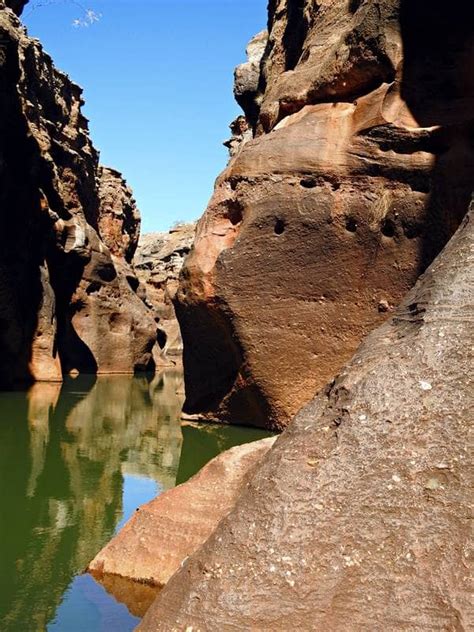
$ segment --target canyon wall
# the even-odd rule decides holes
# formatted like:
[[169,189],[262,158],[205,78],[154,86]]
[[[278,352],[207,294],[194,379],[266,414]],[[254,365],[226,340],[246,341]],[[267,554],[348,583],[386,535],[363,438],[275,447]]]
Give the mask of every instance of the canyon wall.
[[[152,348],[156,340],[156,326],[152,314],[136,293],[139,284],[131,265],[139,234],[139,215],[130,191],[118,172],[99,166],[99,157],[89,138],[87,121],[81,112],[83,90],[55,67],[37,40],[29,38],[15,14],[1,3],[0,8],[0,380],[0,386],[32,380],[59,380],[68,372],[103,373],[126,373],[153,368]],[[25,3],[6,3],[19,11]]]
[[185,412],[212,419],[281,429],[352,355],[363,337],[386,318],[455,231],[467,209],[474,180],[474,152],[472,142],[474,82],[468,71],[474,62],[473,9],[458,1],[448,7],[437,0],[428,9],[408,0],[322,0],[317,3],[300,0],[270,0],[267,42],[263,33],[250,43],[248,61],[237,69],[235,93],[247,116],[235,122],[230,164],[217,180],[215,193],[198,225],[193,249],[182,272],[175,305],[183,334],[186,390]]
[[157,325],[157,344],[154,350],[155,365],[164,367],[175,366],[182,367],[183,343],[173,304],[178,286],[178,279],[186,257],[191,248],[195,232],[195,223],[185,223],[177,225],[167,232],[151,233],[145,234],[140,238],[134,261],[135,270],[141,285],[141,290],[146,296],[145,302],[152,311]]

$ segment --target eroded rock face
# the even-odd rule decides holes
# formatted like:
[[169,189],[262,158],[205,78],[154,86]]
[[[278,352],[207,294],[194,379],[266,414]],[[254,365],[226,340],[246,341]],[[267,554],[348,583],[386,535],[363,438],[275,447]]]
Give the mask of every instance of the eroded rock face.
[[430,4],[429,15],[409,0],[321,1],[317,3],[277,0],[270,2],[268,43],[261,64],[261,75],[248,117],[256,137],[242,146],[217,182],[214,196],[198,225],[194,246],[183,271],[176,304],[185,346],[186,411],[214,419],[282,428],[309,399],[350,358],[364,335],[386,318],[453,233],[466,212],[474,180],[474,153],[470,139],[473,122],[474,90],[472,77],[465,74],[474,62],[473,7],[461,2],[449,8],[440,0]]
[[474,411],[472,369],[474,342],[472,319],[474,304],[474,218],[472,210],[450,243],[408,295],[391,319],[369,335],[342,373],[296,417],[271,450],[232,511],[206,543],[167,584],[138,629],[143,630],[318,630],[351,631],[374,630],[471,630],[473,619],[468,552],[472,532],[469,525],[472,479],[469,463],[469,433]]
[[174,309],[173,302],[177,290],[179,275],[185,259],[189,252],[194,239],[195,229],[195,223],[178,224],[168,232],[144,234],[140,239],[134,262],[136,273],[146,296],[146,303],[153,312],[158,329],[158,348],[155,354],[155,363],[160,366],[182,366],[183,345],[179,326]]
[[156,339],[156,330],[152,315],[134,291],[138,284],[129,265],[138,237],[138,218],[130,192],[119,175],[111,170],[98,168],[98,155],[89,139],[87,122],[81,112],[82,90],[56,68],[37,40],[29,39],[12,11],[0,9],[0,270],[0,385],[21,381],[61,379],[63,373],[74,371],[96,373],[128,373],[153,366],[151,350]]
[[100,204],[99,227],[100,236],[112,255],[125,259],[128,263],[132,263],[138,244],[140,233],[141,218],[131,189],[118,171],[107,167],[100,166],[98,171],[99,181],[99,193]]
[[256,442],[234,447],[213,459],[189,481],[159,496],[139,509],[119,533],[98,554],[90,564],[88,569],[100,580],[103,575],[114,575],[155,586],[163,586],[180,567],[184,560],[201,546],[216,528],[221,519],[229,513],[257,465],[273,445],[275,438],[271,437]]

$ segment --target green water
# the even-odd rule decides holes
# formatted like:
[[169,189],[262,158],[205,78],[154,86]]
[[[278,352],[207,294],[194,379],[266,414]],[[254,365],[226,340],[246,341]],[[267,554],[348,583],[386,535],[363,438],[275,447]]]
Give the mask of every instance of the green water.
[[182,403],[182,376],[176,372],[166,372],[152,380],[120,376],[70,380],[63,384],[36,384],[27,392],[0,393],[0,628],[3,632],[34,632],[44,630],[71,632],[119,632],[132,630],[139,621],[88,574],[82,574],[88,563],[139,505],[188,478],[219,452],[232,446],[268,436],[261,431],[236,427],[181,425],[178,419]]

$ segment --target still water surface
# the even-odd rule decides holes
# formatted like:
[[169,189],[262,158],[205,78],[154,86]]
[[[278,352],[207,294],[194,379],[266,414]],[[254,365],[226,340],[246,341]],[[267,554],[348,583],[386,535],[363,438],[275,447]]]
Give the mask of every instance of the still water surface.
[[165,490],[185,481],[218,453],[232,446],[261,438],[268,434],[254,429],[206,425],[180,425],[179,417],[183,398],[182,377],[179,372],[166,372],[151,380],[123,376],[71,379],[62,384],[36,384],[27,392],[0,392],[0,631],[5,632],[33,632],[46,630],[57,632],[124,632],[132,630],[140,621],[90,576],[82,573],[88,563],[139,506]]

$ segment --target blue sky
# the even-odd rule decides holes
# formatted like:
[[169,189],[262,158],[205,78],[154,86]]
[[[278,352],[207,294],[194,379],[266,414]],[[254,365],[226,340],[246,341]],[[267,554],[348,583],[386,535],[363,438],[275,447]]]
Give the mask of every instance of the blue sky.
[[[245,60],[245,47],[251,36],[266,27],[266,0],[80,0],[30,0],[22,17],[31,35],[40,39],[59,67],[84,88],[86,104],[83,112],[89,118],[92,138],[101,155],[101,162],[121,170],[132,187],[142,214],[142,232],[168,229],[175,221],[195,219],[201,215],[211,194],[215,179],[227,162],[227,153],[221,142],[229,137],[228,123],[241,111],[232,98],[233,67]],[[73,20],[85,20],[84,8],[101,15],[98,21],[88,26],[74,27]]]

